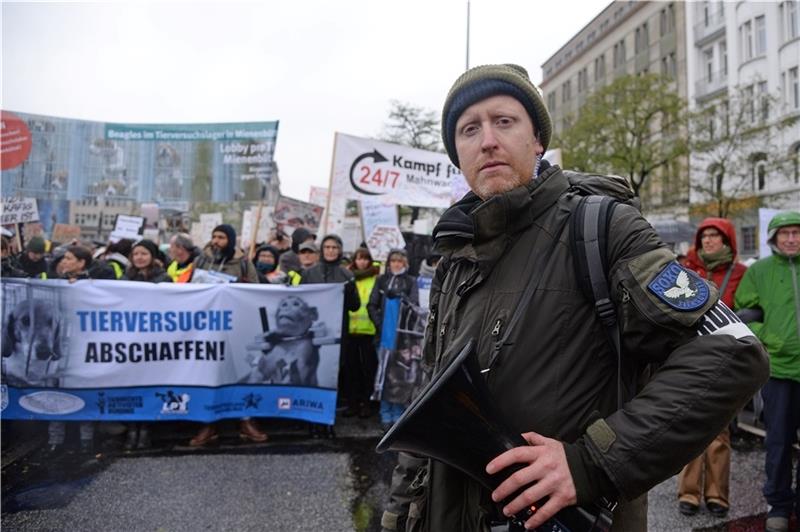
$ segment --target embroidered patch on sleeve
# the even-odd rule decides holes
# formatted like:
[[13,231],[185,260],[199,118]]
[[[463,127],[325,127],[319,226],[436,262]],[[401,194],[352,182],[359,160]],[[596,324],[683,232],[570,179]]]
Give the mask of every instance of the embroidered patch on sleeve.
[[671,307],[679,311],[691,311],[701,308],[707,303],[710,293],[708,285],[693,272],[673,261],[666,265],[648,285],[648,289],[662,301]]

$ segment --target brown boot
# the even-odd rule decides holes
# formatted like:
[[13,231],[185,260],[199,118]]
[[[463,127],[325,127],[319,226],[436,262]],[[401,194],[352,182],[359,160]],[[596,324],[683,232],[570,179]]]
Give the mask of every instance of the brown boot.
[[196,435],[189,441],[189,446],[194,447],[200,447],[217,440],[219,436],[214,425],[204,425]]
[[249,440],[256,443],[267,441],[268,435],[259,429],[252,419],[242,419],[240,422],[240,438],[244,440]]

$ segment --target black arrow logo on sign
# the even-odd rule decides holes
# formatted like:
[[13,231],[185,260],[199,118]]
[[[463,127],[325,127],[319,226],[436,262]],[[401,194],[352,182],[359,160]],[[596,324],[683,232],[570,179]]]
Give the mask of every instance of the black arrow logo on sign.
[[381,195],[385,193],[381,192],[375,192],[364,190],[358,186],[354,178],[354,172],[358,164],[363,160],[371,157],[375,163],[387,162],[389,160],[381,154],[376,149],[372,152],[365,153],[356,158],[351,167],[350,172],[350,180],[354,189],[364,194],[371,195]]

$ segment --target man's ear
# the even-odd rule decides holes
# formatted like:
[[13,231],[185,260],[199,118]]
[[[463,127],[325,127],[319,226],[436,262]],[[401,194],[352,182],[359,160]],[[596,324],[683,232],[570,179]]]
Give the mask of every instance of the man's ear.
[[2,337],[2,357],[8,357],[12,355],[15,349],[16,344],[18,341],[16,334],[16,318],[12,312],[4,325]]

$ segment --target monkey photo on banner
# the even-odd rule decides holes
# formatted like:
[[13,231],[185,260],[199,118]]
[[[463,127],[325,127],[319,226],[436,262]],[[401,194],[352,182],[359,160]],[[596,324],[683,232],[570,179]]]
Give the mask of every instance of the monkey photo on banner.
[[327,337],[327,328],[324,322],[319,321],[319,315],[316,307],[311,306],[299,296],[291,295],[281,299],[275,313],[275,330],[269,330],[266,322],[264,335],[258,337],[256,343],[248,345],[248,359],[252,370],[239,382],[251,384],[261,383],[306,386],[317,387],[318,383],[317,371],[320,360],[319,349],[321,345],[338,343],[338,339]]

